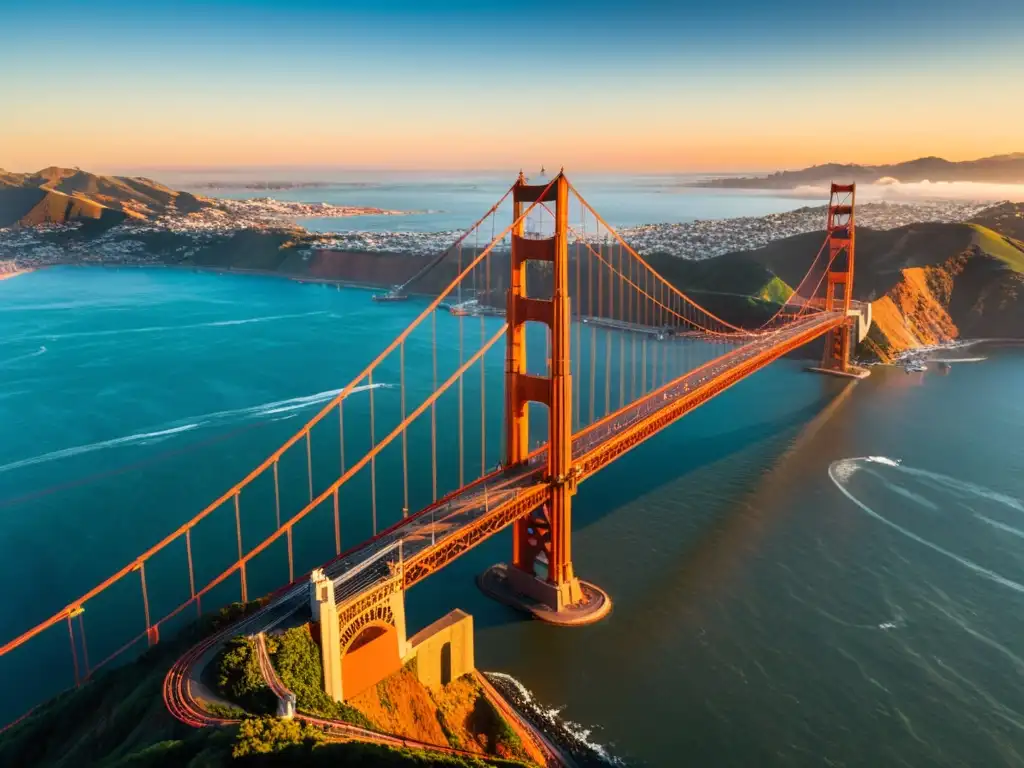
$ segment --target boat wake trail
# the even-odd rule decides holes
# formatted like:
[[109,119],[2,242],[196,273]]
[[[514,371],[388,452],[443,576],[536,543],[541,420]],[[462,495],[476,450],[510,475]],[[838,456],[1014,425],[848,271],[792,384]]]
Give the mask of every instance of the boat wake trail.
[[[0,465],[0,473],[102,450],[163,441],[176,435],[200,429],[222,426],[244,420],[259,420],[276,415],[289,413],[325,402],[337,396],[343,390],[337,389],[304,396],[266,403],[251,407],[221,411],[166,424],[152,430],[79,446],[75,446]],[[353,387],[349,395],[373,389],[389,389],[394,385],[384,383]]]
[[183,426],[151,432],[137,434],[59,450],[2,465],[0,465],[0,473],[14,470],[38,464],[61,459],[114,447],[135,444],[166,437],[198,428],[199,424],[189,424]]
[[315,316],[327,314],[324,310],[304,313],[267,316],[171,326],[158,326],[77,332],[62,334],[43,334],[38,336],[25,338],[35,338],[49,340],[58,340],[76,338],[88,338],[132,334],[165,332],[206,328],[235,326]]
[[0,368],[5,367],[23,360],[39,357],[47,352],[47,348],[45,346],[41,346],[34,352],[14,357],[4,361],[0,361]]
[[[1017,499],[982,486],[940,474],[905,466],[895,460],[884,457],[860,457],[839,460],[832,463],[828,471],[829,477],[839,490],[862,511],[906,537],[958,563],[978,575],[1017,592],[1024,593],[1023,585],[957,551],[970,547],[981,556],[1010,552],[1017,559],[1020,554],[1008,546],[1012,539],[994,537],[1004,533],[1016,538],[1024,538],[1024,531],[997,518],[1002,514],[1024,515],[1024,503]],[[929,510],[929,531],[945,532],[955,537],[955,543],[943,545],[914,531],[909,527],[879,513],[863,500],[872,479],[881,481],[882,487],[917,505],[909,508]],[[950,521],[948,526],[936,525],[935,513],[949,514],[959,509],[968,511],[971,517],[984,525],[963,527],[962,520]],[[901,479],[920,486],[916,493],[886,478]],[[892,507],[905,513],[908,508],[905,503]],[[926,493],[937,494],[932,500],[926,497]],[[858,494],[855,486],[864,486]]]

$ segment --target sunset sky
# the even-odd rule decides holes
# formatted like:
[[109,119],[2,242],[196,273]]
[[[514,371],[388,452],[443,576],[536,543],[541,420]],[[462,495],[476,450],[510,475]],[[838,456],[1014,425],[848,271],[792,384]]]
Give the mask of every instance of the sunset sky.
[[1024,1],[860,0],[856,3],[742,0],[699,3],[607,0],[485,3],[468,0],[376,0],[372,2],[183,0],[172,3],[51,0],[45,3],[6,3],[0,12],[0,168],[31,171],[53,163],[99,170],[164,167],[303,165],[390,168],[501,169],[544,164],[582,170],[688,171],[776,169],[833,161],[876,163],[935,154],[956,160],[1024,150]]

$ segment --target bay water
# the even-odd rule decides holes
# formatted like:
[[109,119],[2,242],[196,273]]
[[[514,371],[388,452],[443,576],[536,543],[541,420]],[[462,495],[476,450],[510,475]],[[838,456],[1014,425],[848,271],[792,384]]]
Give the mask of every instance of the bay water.
[[[411,631],[458,607],[474,615],[478,667],[511,674],[587,739],[627,765],[1018,765],[1024,759],[1024,461],[1024,353],[992,347],[983,362],[913,374],[878,367],[857,384],[805,373],[799,361],[783,360],[742,382],[582,485],[574,505],[574,557],[577,573],[607,589],[615,606],[606,621],[566,630],[526,619],[478,593],[473,577],[511,553],[508,533],[496,536],[418,586],[406,598]],[[424,308],[421,303],[376,304],[366,292],[268,278],[161,269],[55,268],[0,282],[0,577],[5,585],[0,634],[4,642],[58,610],[173,530],[245,475],[339,390]],[[73,679],[66,626],[59,625],[0,661],[4,722]],[[138,574],[132,573],[82,613],[93,665],[144,626]],[[193,537],[197,583],[207,582],[237,557],[234,511],[230,503],[198,526]],[[146,565],[146,580],[155,617],[189,597],[184,544],[180,541]],[[384,367],[372,390],[356,390],[345,403],[350,457],[365,449],[370,391],[379,409],[394,409],[400,369]],[[316,511],[296,529],[296,568],[299,573],[334,555],[333,519],[327,509]],[[365,476],[342,499],[343,547],[372,533]],[[459,483],[452,471],[459,403],[454,392],[438,408],[442,491]],[[397,453],[379,465],[378,527],[400,518],[403,502]],[[275,544],[250,570],[250,595],[270,591],[288,580],[286,553]],[[413,505],[430,495],[429,429],[409,434]],[[429,337],[416,337],[406,349],[410,398],[431,392]],[[273,503],[242,496],[243,539],[250,547],[275,527]],[[282,463],[283,508],[298,508],[307,498],[304,451]],[[337,432],[314,435],[314,478],[318,490],[337,475]],[[459,330],[454,319],[438,319],[442,376],[458,362]],[[501,458],[479,438],[466,438],[466,479]],[[501,344],[484,358],[488,393],[500,393]],[[465,418],[480,421],[479,389],[470,376],[463,394]],[[500,408],[483,407],[489,447],[500,437]],[[229,580],[211,596],[208,607],[238,598],[238,580]],[[501,327],[490,317],[463,342],[468,350]],[[531,357],[543,357],[543,341],[533,338]]]

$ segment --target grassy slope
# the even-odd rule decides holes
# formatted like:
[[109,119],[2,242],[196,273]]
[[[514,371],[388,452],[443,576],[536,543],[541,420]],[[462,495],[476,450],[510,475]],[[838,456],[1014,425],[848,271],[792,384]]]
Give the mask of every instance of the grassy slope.
[[969,224],[974,231],[974,244],[978,245],[984,252],[1004,262],[1015,272],[1024,273],[1024,244],[1012,238],[1008,238],[989,228],[980,224]]
[[[856,241],[857,257],[854,296],[861,300],[874,300],[885,294],[901,279],[901,271],[906,268],[927,266],[940,263],[969,247],[975,231],[967,224],[921,223],[884,231],[858,228]],[[825,232],[803,233],[776,241],[758,249],[727,254],[719,257],[723,266],[742,265],[752,261],[769,270],[790,286],[799,284],[824,240]]]
[[323,744],[307,732],[275,725],[282,722],[273,717],[239,729],[192,729],[174,720],[164,707],[161,691],[166,672],[176,658],[198,640],[238,614],[242,606],[234,606],[217,617],[209,617],[186,628],[176,639],[163,642],[126,666],[97,674],[87,685],[54,698],[17,725],[0,735],[0,766],[22,766],[68,768],[83,766],[150,768],[231,766],[341,765],[350,766],[485,766],[497,763],[447,758],[428,753],[357,744]]

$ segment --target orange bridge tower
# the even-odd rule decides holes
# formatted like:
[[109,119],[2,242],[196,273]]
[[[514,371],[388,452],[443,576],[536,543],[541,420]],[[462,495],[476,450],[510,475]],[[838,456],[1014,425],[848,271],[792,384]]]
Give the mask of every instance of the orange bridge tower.
[[847,321],[844,325],[829,332],[826,339],[822,368],[844,374],[849,372],[853,333],[857,320],[851,314],[855,256],[855,219],[854,214],[855,184],[843,185],[832,183],[827,218],[827,241],[829,261],[826,286],[825,309],[830,312],[840,311],[847,315]]
[[[576,472],[572,460],[572,420],[573,396],[570,345],[571,318],[568,245],[569,183],[562,172],[548,185],[529,185],[521,173],[513,191],[513,222],[517,222],[511,236],[511,274],[506,304],[508,326],[505,377],[506,465],[510,470],[526,462],[529,454],[529,402],[548,406],[548,446],[544,481],[549,487],[547,499],[539,508],[514,522],[512,564],[494,567],[480,577],[483,591],[505,602],[534,613],[539,618],[559,624],[581,624],[598,620],[609,612],[612,602],[602,590],[575,577],[571,555],[572,499],[576,492]],[[550,335],[551,358],[548,376],[527,373],[526,322],[545,324]],[[551,237],[529,236],[522,220],[523,204],[543,202],[554,215],[554,233]],[[527,290],[527,265],[531,261],[552,264],[552,298],[531,298]]]

